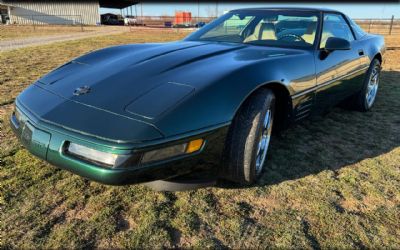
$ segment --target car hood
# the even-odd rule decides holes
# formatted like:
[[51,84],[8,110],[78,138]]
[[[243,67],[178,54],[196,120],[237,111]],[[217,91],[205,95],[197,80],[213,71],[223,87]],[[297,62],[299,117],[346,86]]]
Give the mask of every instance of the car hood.
[[[62,66],[40,79],[37,84],[50,91],[65,98],[88,105],[125,115],[141,115],[148,118],[155,118],[176,102],[188,95],[193,94],[197,87],[194,83],[197,77],[195,70],[196,66],[204,61],[221,59],[221,71],[225,71],[222,58],[228,55],[239,57],[237,52],[249,46],[234,44],[202,43],[198,42],[174,42],[176,43],[156,44],[128,45],[108,48],[85,55]],[[158,97],[158,102],[164,103],[158,107],[148,107],[146,99],[153,105],[156,100],[148,100],[153,97]],[[192,77],[185,79],[180,79],[179,75],[183,73],[187,75],[188,71],[193,71]],[[83,86],[88,92],[79,95],[76,91]],[[280,54],[285,54],[289,51],[283,52],[275,49],[271,51]],[[147,113],[147,108],[153,109]],[[164,95],[159,95],[164,91]],[[141,112],[138,110],[146,110]]]
[[[129,45],[109,48],[85,55],[62,66],[40,79],[36,84],[62,97],[76,102],[128,116],[141,116],[153,119],[181,99],[194,92],[195,87],[180,82],[176,82],[176,78],[169,72],[176,72],[179,68],[198,61],[240,49],[240,46],[208,45],[203,43],[181,42],[180,43],[133,45]],[[156,105],[156,99],[150,100],[155,97],[161,105]],[[148,101],[152,101],[152,106],[148,106]]]
[[90,53],[69,62],[56,69],[37,81],[35,85],[73,103],[82,105],[129,118],[144,121],[157,127],[157,122],[164,114],[172,111],[177,105],[204,88],[209,84],[213,84],[236,68],[246,66],[256,61],[265,60],[272,60],[277,57],[299,53],[299,51],[289,49],[269,48],[248,45],[227,43],[210,43],[185,41],[171,43],[126,45],[107,48]]

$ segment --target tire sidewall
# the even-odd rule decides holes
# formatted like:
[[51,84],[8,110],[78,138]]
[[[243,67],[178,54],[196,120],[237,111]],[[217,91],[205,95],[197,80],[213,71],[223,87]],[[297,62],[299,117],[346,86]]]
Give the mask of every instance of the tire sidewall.
[[263,124],[267,110],[271,110],[272,127],[273,126],[275,111],[276,100],[273,90],[266,88],[262,88],[253,93],[246,99],[237,112],[234,117],[228,132],[225,142],[224,152],[222,158],[222,167],[219,175],[224,179],[245,185],[250,185],[254,183],[260,175],[256,175],[256,157],[259,140],[262,130]]
[[[245,155],[245,164],[249,164],[250,168],[245,170],[245,176],[249,183],[256,181],[263,173],[266,161],[265,160],[261,171],[257,175],[256,170],[256,158],[258,147],[259,139],[262,134],[263,130],[263,124],[267,111],[270,110],[271,112],[271,121],[273,126],[275,111],[275,96],[272,94],[268,94],[262,109],[259,110],[257,115],[253,122],[257,120],[255,124],[251,131],[255,131],[254,135],[249,134],[249,136],[246,141],[246,146],[251,146],[252,149],[250,154]],[[268,157],[268,150],[267,155]]]
[[360,99],[363,109],[363,110],[367,111],[371,109],[374,105],[376,101],[377,96],[375,96],[375,98],[371,106],[368,106],[367,98],[366,96],[369,82],[372,76],[372,72],[375,67],[378,66],[378,70],[379,74],[378,79],[378,90],[376,91],[379,91],[380,76],[381,68],[380,63],[378,59],[374,59],[371,63],[369,68],[368,69],[367,74],[364,80],[363,88],[361,92],[361,101]]

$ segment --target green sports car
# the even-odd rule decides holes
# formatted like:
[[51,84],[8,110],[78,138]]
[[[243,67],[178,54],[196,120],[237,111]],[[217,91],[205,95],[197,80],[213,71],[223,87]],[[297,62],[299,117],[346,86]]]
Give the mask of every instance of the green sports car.
[[108,184],[142,183],[157,180],[170,180],[178,177],[207,175],[244,184],[254,183],[261,174],[268,158],[267,154],[272,132],[285,128],[288,124],[325,111],[344,100],[361,111],[367,111],[373,106],[378,89],[381,64],[385,48],[383,37],[365,33],[350,18],[334,10],[301,8],[258,8],[233,10],[193,33],[181,41],[168,43],[134,44],[105,48],[79,57],[61,66],[33,83],[17,97],[15,111],[11,118],[12,127],[24,146],[33,154],[56,166],[70,171],[89,179]]

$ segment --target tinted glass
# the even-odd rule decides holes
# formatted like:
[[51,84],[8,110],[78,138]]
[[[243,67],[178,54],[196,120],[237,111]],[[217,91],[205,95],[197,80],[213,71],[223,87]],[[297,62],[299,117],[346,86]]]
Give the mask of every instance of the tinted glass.
[[354,40],[354,37],[347,23],[343,17],[342,15],[336,14],[324,14],[323,27],[321,38],[320,48],[324,48],[327,40],[330,37],[336,37],[348,40],[350,42]]
[[315,40],[318,20],[318,15],[312,12],[279,11],[266,11],[232,12],[225,15],[191,35],[186,40],[208,41],[227,42],[273,46],[302,47],[309,47],[313,45]]
[[239,35],[246,26],[253,18],[252,16],[246,16],[241,19],[238,15],[234,15],[218,25],[213,29],[206,33],[201,36],[202,39],[207,38],[214,38],[222,36],[230,36],[234,37],[237,35]]

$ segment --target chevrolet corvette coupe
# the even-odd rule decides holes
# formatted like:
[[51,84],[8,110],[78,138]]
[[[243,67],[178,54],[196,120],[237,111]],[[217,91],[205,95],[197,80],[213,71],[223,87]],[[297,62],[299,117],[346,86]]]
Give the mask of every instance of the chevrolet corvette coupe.
[[115,185],[181,178],[189,175],[206,174],[245,185],[253,184],[261,174],[268,159],[267,154],[272,132],[282,130],[292,123],[307,117],[325,112],[343,100],[353,109],[368,111],[373,106],[378,89],[381,65],[385,49],[383,37],[366,33],[346,15],[333,10],[301,8],[258,8],[233,10],[193,33],[181,41],[166,43],[133,44],[105,48],[79,57],[61,66],[33,83],[16,98],[15,111],[11,118],[11,125],[22,143],[31,153],[54,165],[95,181]]

